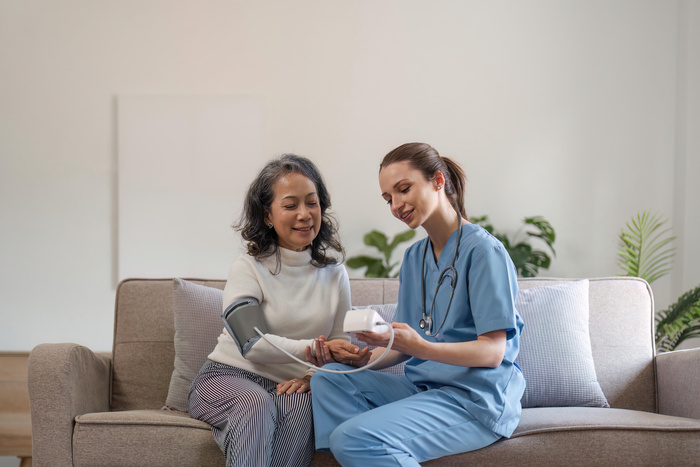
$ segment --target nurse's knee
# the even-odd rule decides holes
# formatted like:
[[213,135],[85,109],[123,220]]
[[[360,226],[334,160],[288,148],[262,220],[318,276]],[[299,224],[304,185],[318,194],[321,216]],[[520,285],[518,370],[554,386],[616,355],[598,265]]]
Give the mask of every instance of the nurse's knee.
[[348,449],[350,446],[348,442],[348,437],[346,431],[339,426],[333,431],[329,437],[329,450],[339,462],[342,462],[342,458],[344,457],[344,450]]
[[[335,373],[330,373],[322,371],[316,371],[313,375],[310,382],[311,389],[313,395],[314,389],[319,390],[325,387],[337,385],[339,380],[343,378],[346,375]],[[331,363],[323,366],[324,369],[337,370],[347,370],[348,366],[338,363]]]
[[339,460],[344,457],[350,452],[356,452],[370,448],[377,441],[366,435],[367,430],[356,425],[355,421],[351,419],[338,426],[331,434],[329,438],[329,449]]

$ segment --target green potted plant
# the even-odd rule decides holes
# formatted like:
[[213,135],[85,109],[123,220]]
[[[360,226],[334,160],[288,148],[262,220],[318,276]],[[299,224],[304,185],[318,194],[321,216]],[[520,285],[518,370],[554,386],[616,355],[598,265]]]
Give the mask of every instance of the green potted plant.
[[[528,217],[523,219],[523,225],[516,233],[511,236],[496,230],[488,220],[488,216],[471,217],[470,221],[481,226],[502,242],[509,254],[517,270],[519,277],[536,277],[540,269],[546,269],[550,267],[552,259],[549,254],[556,255],[553,245],[556,238],[555,230],[549,222],[541,216]],[[536,249],[529,243],[533,238],[543,241],[549,251]]]
[[[674,250],[672,243],[675,237],[671,235],[671,228],[665,228],[666,220],[648,210],[638,214],[627,223],[627,230],[623,229],[619,234],[620,248],[618,255],[619,264],[623,271],[622,275],[642,278],[650,284],[670,271]],[[700,285],[682,295],[675,304],[655,314],[655,341],[658,352],[673,351],[679,344],[687,339],[700,336]]]
[[[512,236],[497,231],[489,221],[487,216],[471,217],[470,221],[483,227],[502,242],[512,259],[520,276],[525,277],[533,277],[537,275],[540,269],[548,269],[551,263],[550,253],[555,256],[555,251],[553,246],[556,236],[554,229],[548,221],[540,216],[528,217],[523,220],[523,226]],[[379,258],[365,255],[357,256],[348,259],[345,264],[352,269],[366,267],[365,277],[397,277],[399,272],[393,272],[400,262],[391,262],[392,253],[400,243],[411,240],[415,235],[415,231],[410,230],[399,233],[390,242],[385,234],[376,230],[373,230],[364,236],[364,244],[378,249],[381,254]],[[536,249],[529,242],[533,239],[540,239],[547,247],[548,251]]]
[[655,319],[656,325],[655,342],[656,340],[657,351],[662,352],[673,350],[681,343],[687,339],[695,337],[700,337],[700,284],[699,286],[687,292],[678,299],[678,301],[665,310],[658,313]]
[[393,270],[400,264],[399,261],[393,262],[391,260],[392,255],[397,246],[402,243],[411,240],[415,235],[415,230],[409,230],[396,234],[390,242],[385,234],[377,230],[372,230],[364,236],[364,244],[378,249],[381,257],[375,257],[364,255],[360,255],[346,259],[346,265],[351,268],[356,269],[366,267],[365,277],[374,278],[397,277],[399,272],[393,273]]
[[670,271],[674,249],[671,243],[676,237],[670,235],[671,229],[663,226],[668,221],[657,215],[653,214],[648,211],[644,211],[631,219],[626,225],[628,230],[622,229],[619,235],[620,249],[618,256],[619,264],[627,276],[639,277],[644,279],[650,284]]

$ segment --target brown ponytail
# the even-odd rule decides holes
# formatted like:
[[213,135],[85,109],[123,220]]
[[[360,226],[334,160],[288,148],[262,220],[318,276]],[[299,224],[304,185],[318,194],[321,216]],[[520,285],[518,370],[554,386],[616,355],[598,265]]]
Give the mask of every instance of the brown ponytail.
[[397,162],[408,161],[413,168],[420,171],[427,180],[432,180],[437,172],[441,172],[445,179],[445,192],[452,206],[464,219],[468,220],[464,204],[466,177],[464,170],[455,162],[447,157],[443,157],[430,145],[423,143],[406,143],[389,152],[381,162],[380,169]]
[[[466,180],[466,175],[463,169],[453,160],[447,157],[441,157],[449,173],[450,183],[449,185],[451,190],[447,192],[453,206],[462,216],[466,220],[468,220],[464,204]],[[446,190],[448,189],[448,185],[446,182]]]

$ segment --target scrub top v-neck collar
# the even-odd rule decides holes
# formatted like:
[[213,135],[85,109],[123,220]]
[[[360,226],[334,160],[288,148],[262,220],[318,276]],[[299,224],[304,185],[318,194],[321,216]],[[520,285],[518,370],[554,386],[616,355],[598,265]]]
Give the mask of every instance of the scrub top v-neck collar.
[[456,244],[457,234],[462,235],[462,230],[465,226],[474,224],[463,224],[451,234],[442,250],[439,260],[435,262],[435,255],[432,246],[432,242],[428,236],[425,241],[429,242],[428,248],[430,255],[430,260],[426,260],[426,268],[429,273],[438,273],[451,264],[454,253],[454,248]]

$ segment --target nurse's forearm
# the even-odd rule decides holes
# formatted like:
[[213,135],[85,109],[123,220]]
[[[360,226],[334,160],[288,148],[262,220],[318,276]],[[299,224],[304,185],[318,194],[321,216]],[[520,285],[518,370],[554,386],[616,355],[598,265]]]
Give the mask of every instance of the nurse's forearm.
[[499,366],[504,358],[506,342],[506,334],[505,329],[482,334],[476,341],[447,343],[436,343],[425,341],[412,354],[419,359],[435,361],[459,366],[495,368]]
[[[388,353],[373,369],[381,369],[386,368],[390,366],[398,364],[411,357],[395,350],[390,350]],[[383,353],[385,349],[384,347],[378,347],[373,349],[370,357],[369,363],[373,362],[380,357]]]

